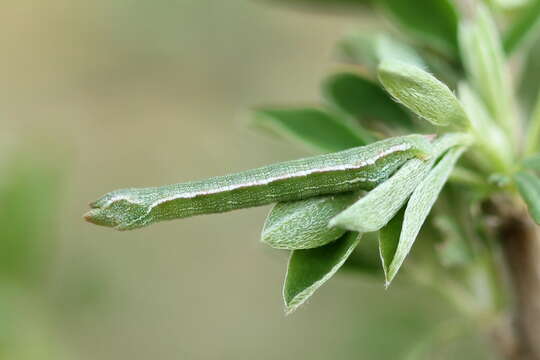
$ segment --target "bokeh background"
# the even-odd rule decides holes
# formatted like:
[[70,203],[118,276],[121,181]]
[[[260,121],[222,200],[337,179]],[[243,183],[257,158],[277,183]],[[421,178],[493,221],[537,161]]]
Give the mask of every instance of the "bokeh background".
[[[460,316],[453,307],[432,291],[399,281],[387,292],[380,281],[351,271],[338,274],[306,306],[287,318],[283,313],[281,293],[287,254],[265,248],[258,238],[268,207],[170,222],[131,232],[117,232],[85,223],[82,218],[88,203],[106,192],[123,187],[161,185],[213,176],[307,155],[304,150],[257,133],[247,126],[246,110],[255,105],[317,103],[321,78],[338,67],[334,54],[335,42],[350,29],[367,28],[378,19],[361,11],[313,11],[255,0],[91,0],[2,0],[0,15],[0,242],[0,359],[19,360],[106,359],[412,359],[416,349],[449,320]],[[484,342],[470,334],[443,337],[429,359],[490,359]]]

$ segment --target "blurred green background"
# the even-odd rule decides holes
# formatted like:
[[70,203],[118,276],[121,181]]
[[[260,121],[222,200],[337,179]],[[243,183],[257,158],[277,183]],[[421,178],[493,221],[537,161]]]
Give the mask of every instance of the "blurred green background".
[[[213,176],[307,155],[308,153],[248,129],[245,114],[249,106],[265,104],[317,103],[319,80],[337,67],[333,54],[335,42],[350,29],[366,28],[376,19],[360,11],[305,11],[254,0],[94,0],[3,0],[0,15],[0,80],[1,127],[0,147],[0,359],[133,359],[406,359],[450,319],[459,317],[453,308],[433,292],[399,281],[387,292],[380,281],[345,271],[323,288],[308,305],[289,317],[283,315],[281,291],[287,255],[266,248],[257,241],[268,207],[165,223],[132,232],[118,232],[86,224],[81,217],[89,202],[108,191],[122,187],[159,185]],[[482,340],[463,332],[459,337],[443,335],[427,359],[488,359]]]

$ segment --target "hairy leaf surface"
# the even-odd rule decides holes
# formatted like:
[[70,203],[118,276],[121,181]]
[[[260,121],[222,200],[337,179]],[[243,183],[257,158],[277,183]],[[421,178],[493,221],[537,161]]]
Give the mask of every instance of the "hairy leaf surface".
[[379,68],[379,79],[385,88],[396,100],[404,105],[421,117],[436,125],[441,126],[452,125],[463,128],[467,126],[468,120],[466,115],[458,100],[449,88],[430,74],[420,68],[407,64],[395,61],[382,62]]
[[273,248],[293,250],[298,249],[307,249],[319,247],[331,242],[342,236],[346,230],[335,227],[333,228],[328,226],[329,220],[355,201],[357,196],[349,193],[327,196],[321,196],[293,202],[285,202],[276,204],[270,213],[267,219],[262,232],[262,241]]
[[437,159],[450,148],[468,142],[468,136],[463,134],[456,133],[454,134],[448,134],[437,140],[434,144],[434,150],[430,161],[423,161],[419,159],[413,159],[409,161],[398,170],[394,175],[344,211],[331,220],[330,225],[342,227],[354,231],[365,233],[379,230],[391,220],[407,200],[411,194],[429,172]]
[[387,286],[393,280],[411,249],[418,234],[439,195],[451,172],[455,164],[465,149],[462,147],[452,149],[445,155],[415,190],[408,202],[405,211],[400,235],[398,245],[393,256],[391,261],[388,266],[386,282]]

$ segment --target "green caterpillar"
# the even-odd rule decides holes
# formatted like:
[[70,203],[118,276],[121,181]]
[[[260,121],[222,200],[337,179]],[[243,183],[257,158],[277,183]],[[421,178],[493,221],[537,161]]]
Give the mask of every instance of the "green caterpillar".
[[430,136],[410,135],[384,140],[365,146],[334,153],[280,163],[238,173],[209,179],[159,187],[123,189],[111,192],[90,205],[92,209],[84,216],[87,220],[99,225],[114,227],[119,230],[127,230],[141,227],[160,221],[211,213],[217,213],[278,202],[299,200],[321,195],[361,190],[370,190],[386,179],[406,161],[414,157],[428,159],[432,149]]

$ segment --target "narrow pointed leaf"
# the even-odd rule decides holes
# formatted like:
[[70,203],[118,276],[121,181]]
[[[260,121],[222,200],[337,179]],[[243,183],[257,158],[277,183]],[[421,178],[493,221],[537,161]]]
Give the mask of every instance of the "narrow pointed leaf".
[[373,142],[375,138],[359,125],[355,125],[350,123],[336,115],[322,109],[310,108],[262,108],[254,111],[253,124],[278,136],[298,142],[308,146],[311,149],[320,152],[333,152],[364,145]]
[[349,232],[345,234],[342,238],[325,246],[314,249],[300,250],[292,250],[283,290],[283,296],[287,315],[293,312],[300,306],[306,302],[313,294],[318,289],[335,274],[344,263],[354,250],[358,244],[361,236],[356,233]]
[[443,126],[452,125],[458,127],[465,128],[468,124],[468,120],[464,111],[456,97],[449,88],[430,74],[423,70],[417,67],[403,63],[392,61],[381,63],[378,73],[380,81],[388,92],[399,102],[421,117],[438,126]]
[[326,99],[339,110],[357,119],[361,120],[365,123],[369,121],[375,122],[380,121],[389,125],[411,128],[412,124],[410,117],[400,106],[393,101],[390,97],[379,85],[356,74],[352,73],[340,73],[334,75],[327,79],[323,85],[323,92]]
[[454,134],[448,134],[437,140],[434,144],[434,151],[430,161],[423,161],[419,159],[413,159],[409,161],[404,165],[390,178],[330,221],[330,225],[345,228],[349,230],[365,233],[379,230],[391,220],[407,200],[418,185],[430,171],[435,161],[445,152],[450,148],[468,142],[468,136],[463,134],[456,133]]
[[452,2],[448,0],[415,0],[413,4],[409,1],[397,0],[380,0],[379,2],[398,23],[412,34],[422,41],[440,50],[450,54],[457,54],[457,35],[458,17],[457,12]]
[[516,174],[514,178],[519,191],[523,199],[527,205],[529,212],[531,216],[537,224],[540,224],[540,179],[536,175],[526,172],[521,171]]
[[113,227],[119,230],[126,230],[138,228],[157,222],[203,214],[217,213],[278,202],[300,200],[315,196],[371,189],[389,177],[406,161],[414,157],[429,157],[432,145],[427,137],[420,135],[410,135],[383,140],[366,146],[334,153],[280,163],[238,173],[203,180],[152,188],[131,188],[119,190],[109,193],[90,205],[91,209],[85,216],[86,220],[98,225]]
[[428,175],[419,185],[412,194],[406,207],[399,242],[394,255],[388,267],[387,278],[387,286],[393,280],[411,249],[417,237],[420,230],[432,208],[449,176],[455,164],[465,149],[462,147],[452,149],[444,156]]
[[316,248],[327,244],[341,237],[347,231],[339,228],[332,228],[328,226],[329,220],[343,210],[353,202],[357,196],[349,193],[335,195],[315,197],[300,201],[279,203],[274,206],[267,219],[262,232],[262,242],[263,242],[274,248],[291,250]]
[[493,119],[502,126],[509,135],[513,135],[517,128],[516,119],[513,109],[514,105],[512,86],[508,76],[509,72],[506,68],[505,57],[498,31],[490,13],[484,6],[479,6],[474,22],[460,24],[460,38],[461,54],[464,65],[475,89],[480,95]]
[[540,22],[540,0],[532,0],[529,5],[522,10],[518,19],[514,21],[510,27],[506,32],[503,39],[504,49],[507,54],[511,54],[531,40],[538,31],[538,29]]

